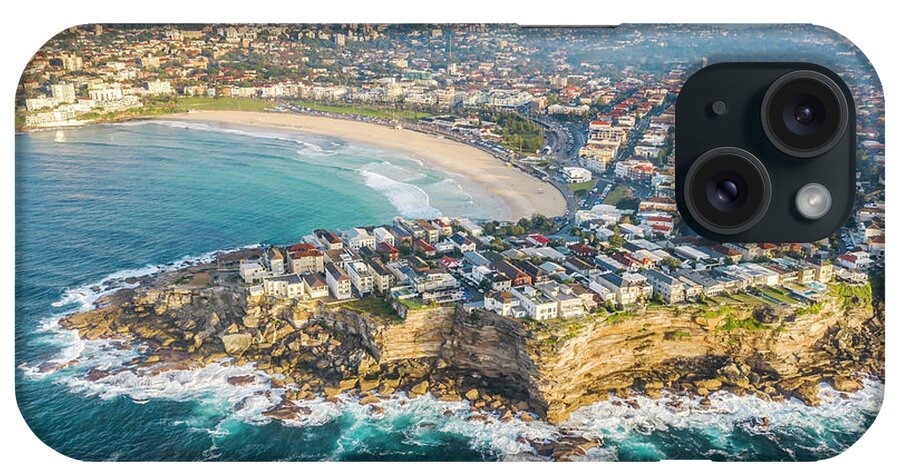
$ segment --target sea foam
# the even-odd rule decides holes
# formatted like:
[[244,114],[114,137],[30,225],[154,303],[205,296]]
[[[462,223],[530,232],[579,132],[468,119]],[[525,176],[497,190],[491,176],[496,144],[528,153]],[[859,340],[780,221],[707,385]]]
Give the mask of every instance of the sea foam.
[[422,189],[416,185],[398,181],[369,170],[360,170],[359,174],[364,178],[365,185],[385,195],[389,201],[397,210],[400,215],[410,218],[433,218],[442,214],[440,210],[431,206],[429,195]]
[[[700,398],[665,392],[659,400],[638,396],[629,399],[639,404],[637,408],[616,397],[579,409],[558,427],[541,421],[525,422],[517,418],[502,422],[495,414],[473,419],[468,402],[442,402],[428,396],[411,399],[399,394],[378,404],[384,412],[372,412],[372,405],[360,405],[358,398],[344,395],[333,401],[318,399],[294,403],[305,409],[289,419],[276,421],[265,413],[280,403],[284,389],[272,387],[272,377],[248,364],[237,366],[224,361],[190,369],[134,368],[127,364],[142,351],[111,340],[82,340],[76,332],[62,328],[58,322],[63,313],[90,309],[98,298],[134,284],[128,280],[212,260],[217,254],[234,251],[240,248],[189,256],[174,262],[112,273],[99,281],[66,291],[54,305],[63,310],[40,324],[39,333],[62,350],[48,362],[59,367],[48,372],[37,366],[21,366],[26,376],[37,378],[53,377],[73,392],[103,399],[126,397],[139,404],[152,400],[197,401],[200,414],[217,416],[211,429],[207,417],[184,423],[225,437],[229,433],[227,421],[314,428],[340,419],[352,423],[343,429],[333,459],[355,453],[380,433],[402,431],[409,445],[422,446],[440,444],[440,434],[462,435],[473,449],[503,460],[542,460],[530,442],[558,440],[562,434],[604,441],[603,445],[589,449],[581,459],[598,460],[630,459],[636,451],[651,459],[667,458],[666,448],[655,437],[684,429],[702,433],[705,447],[703,457],[735,458],[734,449],[729,447],[731,437],[741,431],[768,438],[792,455],[792,444],[782,444],[787,435],[808,435],[822,447],[808,449],[823,458],[841,451],[823,440],[834,434],[860,434],[881,405],[884,384],[868,378],[859,392],[844,394],[823,383],[819,393],[822,404],[812,408],[795,399],[777,402],[720,391],[709,395],[709,405],[703,405]],[[377,186],[402,190],[421,203],[423,192],[396,185],[400,183],[371,172],[368,178]],[[239,385],[229,383],[229,377],[252,377],[252,381]],[[90,369],[109,371],[106,376],[90,378]]]
[[[260,126],[258,127],[251,126],[245,129],[226,126],[212,122],[167,120],[145,120],[141,121],[132,121],[115,125],[119,127],[123,126],[130,127],[145,124],[155,124],[175,128],[206,132],[229,134],[289,142],[300,145],[307,149],[322,153],[328,153],[331,147],[326,147],[307,138],[303,138],[298,134]],[[331,141],[329,145],[335,146],[335,142]]]

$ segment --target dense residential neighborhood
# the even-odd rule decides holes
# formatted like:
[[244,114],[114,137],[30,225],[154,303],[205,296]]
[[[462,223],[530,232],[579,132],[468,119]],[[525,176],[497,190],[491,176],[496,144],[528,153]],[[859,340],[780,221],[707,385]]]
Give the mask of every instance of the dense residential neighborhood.
[[[851,251],[836,258],[827,240],[814,244],[717,244],[695,237],[669,237],[653,230],[653,225],[642,224],[616,244],[617,231],[634,211],[613,209],[608,212],[619,220],[589,220],[581,233],[591,233],[591,240],[530,231],[522,235],[491,236],[482,227],[465,219],[444,218],[409,220],[397,217],[391,224],[336,230],[317,230],[286,247],[268,246],[261,258],[241,261],[240,273],[249,288],[250,295],[330,303],[363,298],[382,300],[400,310],[459,303],[468,309],[482,308],[509,317],[539,320],[579,318],[589,314],[611,314],[643,304],[750,303],[778,306],[810,306],[826,295],[832,282],[866,283],[868,267],[877,266],[877,259],[866,250]],[[527,218],[519,226],[534,227]],[[641,205],[650,209],[657,201]]]
[[[288,247],[271,247],[259,261],[242,262],[240,271],[254,296],[327,301],[375,297],[408,306],[460,303],[510,316],[536,319],[569,318],[605,308],[610,313],[642,302],[680,303],[706,300],[753,300],[774,305],[795,305],[816,300],[834,279],[861,284],[884,265],[884,143],[881,92],[864,81],[854,82],[859,114],[858,195],[854,215],[846,227],[820,243],[722,245],[699,238],[681,222],[674,199],[674,102],[681,85],[697,65],[675,59],[655,58],[655,66],[634,67],[634,58],[619,58],[607,51],[609,63],[584,60],[598,55],[592,32],[575,30],[527,31],[515,26],[488,29],[481,25],[407,26],[363,25],[208,25],[155,27],[97,25],[74,27],[53,38],[28,65],[16,95],[19,128],[57,127],[204,108],[261,110],[342,117],[434,134],[477,147],[558,189],[567,198],[566,216],[507,223],[477,223],[464,219],[395,219],[393,223],[340,230],[315,230]],[[665,37],[651,28],[636,28],[626,35],[633,55]],[[709,30],[683,26],[680,34],[691,41],[666,54],[709,46]],[[799,25],[794,35],[800,48],[816,34]],[[847,45],[834,43],[839,58],[853,54]]]

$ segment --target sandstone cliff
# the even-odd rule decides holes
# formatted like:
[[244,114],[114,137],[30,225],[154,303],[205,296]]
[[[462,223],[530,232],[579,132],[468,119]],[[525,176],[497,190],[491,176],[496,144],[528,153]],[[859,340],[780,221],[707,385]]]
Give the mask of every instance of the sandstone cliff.
[[884,334],[882,314],[873,310],[871,299],[835,292],[819,305],[803,310],[776,309],[765,306],[734,305],[649,306],[608,316],[603,314],[565,322],[538,323],[506,318],[482,310],[469,314],[452,307],[411,310],[401,319],[357,305],[324,305],[266,298],[248,298],[231,274],[211,266],[200,266],[152,278],[137,288],[125,290],[98,304],[97,309],[63,318],[63,326],[78,330],[83,338],[123,338],[150,348],[144,358],[132,363],[160,370],[199,365],[229,357],[236,363],[253,362],[259,369],[278,376],[277,384],[288,387],[283,404],[270,412],[273,416],[289,418],[295,409],[293,402],[320,396],[331,398],[343,392],[357,393],[363,402],[376,404],[381,396],[403,390],[412,397],[428,392],[445,401],[469,400],[474,408],[495,412],[503,418],[544,418],[553,423],[564,421],[573,410],[615,394],[625,397],[636,391],[652,397],[664,389],[702,395],[721,389],[773,399],[793,396],[815,406],[818,383],[825,380],[844,392],[858,390],[860,375],[882,376]]

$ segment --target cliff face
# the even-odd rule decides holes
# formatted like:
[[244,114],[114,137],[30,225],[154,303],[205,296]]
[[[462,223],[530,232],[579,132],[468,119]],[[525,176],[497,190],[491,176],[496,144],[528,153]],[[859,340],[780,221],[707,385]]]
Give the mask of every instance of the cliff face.
[[776,399],[793,396],[815,405],[818,382],[827,380],[840,390],[856,391],[860,373],[880,375],[883,358],[883,321],[868,303],[835,295],[808,311],[773,310],[767,307],[717,307],[701,306],[653,307],[628,313],[546,324],[530,323],[480,311],[471,314],[449,307],[409,311],[402,322],[339,306],[310,305],[286,300],[248,299],[240,288],[229,284],[194,286],[177,285],[168,280],[118,294],[92,311],[65,317],[62,323],[88,339],[118,337],[149,344],[151,351],[141,364],[167,368],[197,365],[230,356],[237,362],[253,362],[259,369],[282,376],[277,385],[291,385],[282,408],[273,410],[274,414],[289,417],[291,401],[356,391],[364,401],[402,390],[413,396],[428,392],[442,400],[468,399],[477,408],[494,411],[508,418],[518,412],[530,412],[553,422],[564,421],[573,410],[614,394],[625,396],[637,391],[654,397],[664,388],[703,395],[721,388]]
[[736,393],[753,393],[763,398],[779,399],[788,396],[796,396],[808,404],[817,404],[818,383],[826,379],[842,390],[858,390],[858,375],[862,373],[880,374],[882,325],[869,308],[857,307],[844,310],[840,299],[830,299],[815,313],[779,312],[766,308],[730,308],[696,309],[672,307],[647,310],[614,322],[592,321],[577,329],[562,329],[569,334],[544,338],[556,343],[539,346],[534,354],[540,370],[539,393],[548,403],[547,419],[560,422],[577,407],[605,398],[611,392],[626,396],[629,388],[654,397],[663,387],[705,395],[710,391],[725,387]]

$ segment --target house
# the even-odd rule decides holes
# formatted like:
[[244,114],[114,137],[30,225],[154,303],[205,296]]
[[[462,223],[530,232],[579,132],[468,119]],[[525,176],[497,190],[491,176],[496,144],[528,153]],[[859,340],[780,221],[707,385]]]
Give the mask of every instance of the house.
[[725,284],[720,280],[715,278],[708,273],[690,270],[680,270],[676,272],[680,277],[687,280],[695,285],[701,286],[703,296],[716,296],[725,292]]
[[518,264],[519,268],[527,274],[531,279],[531,284],[535,285],[546,282],[550,279],[549,273],[548,273],[539,267],[527,261],[523,261]]
[[424,232],[424,239],[429,243],[435,243],[439,240],[440,236],[440,229],[427,220],[422,219],[418,219],[414,222],[419,225]]
[[544,295],[554,300],[557,305],[557,317],[562,318],[573,318],[582,317],[584,314],[585,306],[581,296],[575,294],[569,286],[552,282],[542,284],[537,287]]
[[283,298],[296,299],[305,299],[305,292],[304,283],[300,276],[295,274],[287,274],[289,275],[276,276],[264,279],[263,284],[265,294],[270,296]]
[[419,239],[414,242],[413,247],[414,251],[423,253],[427,257],[432,257],[436,255],[437,251],[433,246],[421,239]]
[[476,238],[482,236],[483,232],[483,228],[479,225],[475,224],[468,219],[463,218],[458,220],[458,225],[470,235]]
[[390,226],[392,227],[386,228],[394,237],[395,242],[393,246],[398,247],[405,245],[406,246],[411,246],[414,238],[412,234],[406,230],[400,227],[396,226]]
[[303,280],[305,293],[311,299],[318,299],[327,298],[329,295],[329,287],[322,273],[307,273],[300,276]]
[[495,272],[492,277],[492,281],[491,288],[494,290],[509,290],[512,286],[513,280],[509,277],[503,273],[499,272]]
[[413,284],[418,292],[445,290],[458,287],[458,281],[451,274],[439,269],[428,269],[417,274],[413,279]]
[[453,234],[453,228],[451,224],[444,219],[440,218],[436,218],[431,220],[431,224],[436,227],[439,231],[441,236],[448,237]]
[[559,306],[555,300],[547,296],[534,287],[526,285],[527,286],[515,287],[511,288],[509,292],[519,300],[520,304],[525,311],[528,317],[539,320],[555,319],[558,315]]
[[815,280],[821,283],[827,283],[831,281],[833,277],[834,273],[834,268],[831,262],[826,260],[818,260],[810,262],[815,268]]
[[443,240],[433,244],[432,245],[438,254],[443,254],[451,252],[455,249],[455,245],[451,241],[447,240]]
[[563,167],[562,172],[564,179],[569,183],[582,183],[592,181],[592,175],[591,171],[580,167]]
[[601,288],[607,288],[615,293],[615,302],[622,306],[633,304],[651,296],[653,291],[653,287],[647,283],[647,279],[643,275],[632,273],[625,273],[621,276],[611,272],[598,275],[593,278],[590,284],[590,289],[601,292]]
[[335,234],[327,230],[321,229],[313,230],[313,234],[320,242],[324,243],[328,250],[332,250],[343,249],[343,243],[339,237]]
[[392,247],[396,246],[395,236],[387,229],[384,227],[378,227],[373,230],[373,235],[375,238],[377,244],[386,243]]
[[592,247],[582,243],[577,243],[568,247],[572,255],[581,258],[591,258],[597,255],[597,250]]
[[449,239],[453,244],[456,249],[463,253],[470,252],[475,252],[477,247],[475,242],[468,238],[458,233],[452,235]]
[[653,294],[664,302],[670,304],[681,302],[685,300],[684,282],[677,278],[652,269],[648,269],[641,272],[653,288]]
[[261,264],[259,260],[241,260],[239,264],[239,273],[246,283],[251,283],[261,279],[268,275],[268,272],[265,267]]
[[281,250],[276,247],[270,247],[266,252],[263,259],[266,265],[273,275],[277,276],[286,274],[286,264],[284,256]]
[[484,305],[487,310],[494,312],[503,316],[520,318],[528,316],[526,310],[521,307],[519,299],[508,290],[502,291],[490,291],[485,296]]
[[865,270],[870,266],[872,262],[867,251],[854,251],[843,254],[836,259],[838,265],[851,270]]
[[382,242],[377,244],[376,248],[376,252],[380,255],[385,259],[389,261],[395,261],[399,259],[400,254],[398,250],[392,245],[386,242]]
[[449,271],[449,270],[458,269],[460,266],[459,261],[455,258],[448,256],[444,256],[438,260],[438,265],[443,269]]
[[423,239],[423,240],[427,238],[427,232],[416,222],[407,220],[403,218],[397,217],[394,221],[397,227],[406,231],[411,235],[411,240],[413,241],[417,239]]
[[356,261],[348,264],[345,268],[347,275],[350,279],[353,289],[355,289],[358,296],[363,297],[374,292],[374,279],[370,273],[368,265],[360,261]]
[[576,274],[589,279],[592,276],[603,272],[594,265],[574,256],[569,256],[562,264],[564,268]]
[[523,286],[532,284],[532,278],[520,268],[515,266],[506,259],[495,261],[492,265],[493,269],[509,277],[511,281],[512,286]]
[[288,264],[291,273],[297,274],[310,273],[319,273],[324,271],[324,254],[311,244],[305,243],[298,243],[287,248]]
[[377,293],[383,295],[389,292],[394,283],[394,276],[380,260],[375,259],[368,261],[368,268],[373,280],[373,290]]
[[340,300],[350,299],[352,297],[351,290],[351,283],[350,279],[344,271],[339,268],[333,263],[330,262],[325,264],[325,272],[326,282],[333,297]]
[[531,244],[535,246],[546,246],[551,243],[551,240],[544,236],[540,234],[530,234],[526,236],[526,241]]
[[356,251],[363,247],[375,248],[376,242],[375,237],[363,228],[353,228],[343,233],[343,239],[347,247],[355,251]]
[[492,261],[481,254],[472,250],[471,252],[463,252],[463,257],[466,262],[474,266],[490,266]]

